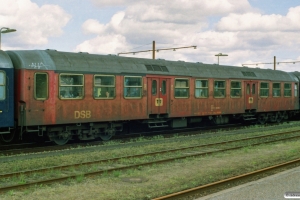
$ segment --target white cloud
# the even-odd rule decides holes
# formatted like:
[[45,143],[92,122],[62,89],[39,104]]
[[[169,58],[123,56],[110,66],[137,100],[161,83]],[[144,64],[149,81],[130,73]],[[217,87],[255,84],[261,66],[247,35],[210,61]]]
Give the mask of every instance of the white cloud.
[[238,14],[234,13],[222,18],[216,27],[218,31],[257,31],[261,32],[280,31],[300,31],[300,6],[293,8],[291,8],[286,16],[271,14],[273,15],[263,15],[259,13],[252,13]]
[[[87,20],[82,27],[85,33],[97,34],[96,38],[86,41],[77,47],[77,50],[84,49],[98,53],[110,53],[115,54],[119,52],[132,51],[133,47],[151,43],[154,39],[157,43],[157,48],[162,47],[161,43],[168,44],[163,47],[175,47],[197,45],[197,50],[189,49],[179,50],[175,52],[165,51],[157,53],[157,58],[161,58],[175,60],[198,61],[208,63],[216,63],[217,59],[214,55],[220,52],[229,54],[227,58],[222,58],[222,64],[234,65],[240,65],[248,61],[258,61],[272,60],[274,52],[279,53],[287,50],[299,52],[300,39],[298,35],[300,28],[300,7],[290,8],[286,15],[262,14],[256,9],[251,7],[247,0],[217,0],[213,1],[209,0],[175,0],[171,2],[156,0],[143,1],[145,0],[127,1],[116,0],[112,1],[94,0],[93,2],[99,6],[119,5],[124,6],[124,10],[115,14],[108,23],[102,24],[96,20]],[[151,57],[151,53],[135,55],[138,57]],[[93,47],[93,43],[105,48]],[[144,49],[133,49],[136,51]],[[215,24],[210,23],[215,20]],[[152,49],[149,45],[147,49]],[[268,68],[271,66],[263,66]]]
[[90,40],[88,40],[82,43],[76,47],[75,51],[80,52],[87,52],[103,54],[116,54],[116,52],[121,52],[123,48],[124,49],[129,48],[129,45],[128,45],[125,37],[121,35],[115,34],[111,34],[113,35],[97,36],[97,37]]
[[33,3],[29,0],[1,0],[1,4],[6,6],[0,6],[0,24],[5,27],[15,28],[17,31],[14,35],[15,41],[15,46],[30,45],[42,45],[47,43],[49,37],[55,37],[60,36],[63,32],[62,28],[66,25],[69,20],[70,20],[71,16],[65,12],[62,8],[56,5],[44,5],[40,7],[37,4]]

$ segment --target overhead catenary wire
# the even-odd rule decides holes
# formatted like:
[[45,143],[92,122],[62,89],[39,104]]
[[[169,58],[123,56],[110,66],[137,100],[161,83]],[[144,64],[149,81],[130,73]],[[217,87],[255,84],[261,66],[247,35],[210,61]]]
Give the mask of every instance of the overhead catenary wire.
[[[242,64],[242,66],[253,65],[270,64],[274,64],[274,62],[267,62],[265,63],[261,62],[257,62],[259,63],[248,63]],[[276,62],[277,64],[284,63],[291,63],[296,64],[294,63],[299,63],[300,61],[287,61],[285,62]]]

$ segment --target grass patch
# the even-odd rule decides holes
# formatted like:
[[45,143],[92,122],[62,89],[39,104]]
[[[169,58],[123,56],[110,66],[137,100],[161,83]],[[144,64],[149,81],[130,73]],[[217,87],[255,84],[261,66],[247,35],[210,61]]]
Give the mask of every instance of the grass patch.
[[[90,178],[86,178],[82,175],[78,175],[75,179],[66,181],[66,183],[32,188],[24,191],[14,191],[0,195],[0,199],[107,199],[148,199],[165,194],[205,184],[232,176],[248,172],[290,160],[299,157],[300,141],[289,141],[270,145],[262,145],[254,147],[246,147],[239,150],[214,154],[209,156],[191,157],[187,159],[182,159],[162,165],[143,166],[125,171],[115,171],[111,173],[104,172],[102,175]],[[1,169],[8,171],[41,167],[74,163],[88,161],[112,156],[116,157],[147,152],[198,144],[212,143],[221,141],[274,133],[274,131],[266,132],[258,132],[252,131],[248,134],[216,136],[204,139],[199,137],[191,137],[192,139],[182,141],[166,140],[158,137],[158,141],[163,139],[163,143],[151,143],[143,146],[129,147],[124,147],[103,151],[98,151],[86,153],[77,153],[73,155],[61,155],[53,157],[49,157],[5,163],[0,164]],[[144,177],[149,181],[140,183],[130,183],[121,181],[127,177]],[[76,169],[70,170],[74,172],[80,171],[91,171],[99,169],[101,163],[96,166],[83,166],[80,170]],[[137,163],[149,160],[151,158],[144,158],[129,161],[127,160],[122,160],[121,164],[133,163]],[[60,171],[49,171],[43,175],[49,177],[64,173]],[[14,178],[15,183],[23,184],[27,181],[21,176]],[[182,155],[179,151],[178,155]],[[33,176],[40,176],[36,174]]]

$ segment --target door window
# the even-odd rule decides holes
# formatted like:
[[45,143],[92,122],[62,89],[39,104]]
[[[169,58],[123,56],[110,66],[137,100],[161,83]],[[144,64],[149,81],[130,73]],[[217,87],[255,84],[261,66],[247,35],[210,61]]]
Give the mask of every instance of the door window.
[[252,84],[252,94],[255,94],[256,92],[256,90],[255,87],[256,89],[255,85],[257,84]]
[[154,97],[157,93],[157,81],[156,80],[152,80],[152,94]]
[[166,94],[166,81],[164,80],[163,79],[161,88],[162,92],[161,90],[163,96],[164,95]]
[[34,88],[35,94],[35,99],[40,100],[44,100],[48,99],[48,74],[46,73],[37,73],[36,72],[34,81],[35,80],[34,84],[35,84]]
[[0,100],[5,100],[6,98],[6,94],[5,90],[6,86],[6,75],[4,71],[0,71]]

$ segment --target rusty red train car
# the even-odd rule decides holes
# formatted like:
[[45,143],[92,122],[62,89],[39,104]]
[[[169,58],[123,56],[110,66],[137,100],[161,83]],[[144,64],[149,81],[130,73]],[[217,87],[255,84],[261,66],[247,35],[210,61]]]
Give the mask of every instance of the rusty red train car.
[[64,144],[70,139],[75,136],[82,140],[87,140],[99,137],[106,141],[123,129],[124,124],[131,122],[144,123],[148,128],[168,127],[184,127],[194,123],[199,123],[206,118],[216,124],[224,124],[233,119],[248,121],[253,120],[262,123],[269,121],[280,121],[299,112],[299,76],[295,73],[255,68],[225,66],[177,61],[156,60],[124,57],[112,55],[99,55],[84,53],[77,53],[61,52],[54,50],[24,50],[22,51],[7,51],[15,69],[15,120],[21,134],[25,132],[42,136],[47,136],[57,144]]

